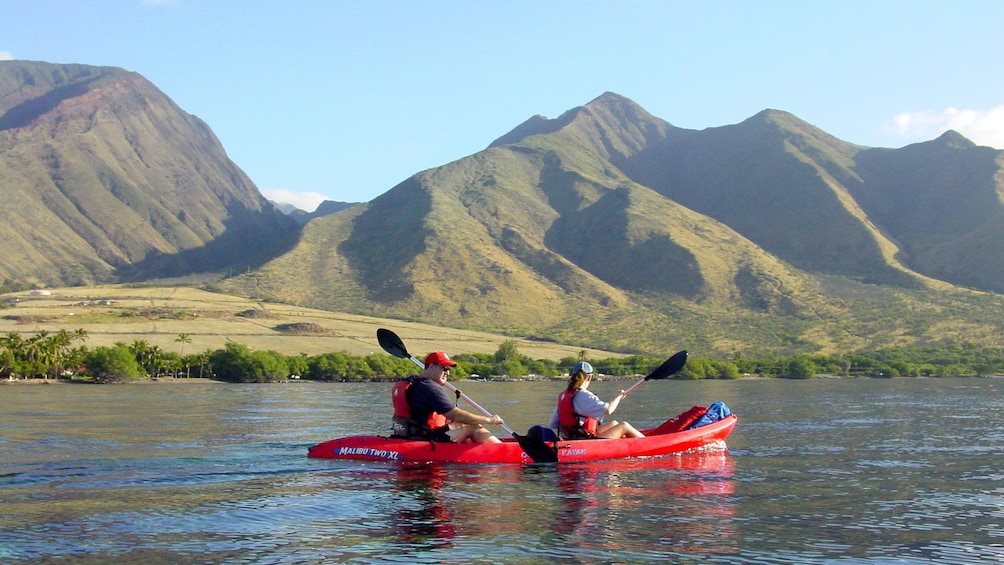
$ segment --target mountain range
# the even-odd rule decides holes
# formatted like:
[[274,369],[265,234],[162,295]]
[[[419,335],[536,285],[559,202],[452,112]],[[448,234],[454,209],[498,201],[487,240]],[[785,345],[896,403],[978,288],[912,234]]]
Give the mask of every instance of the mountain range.
[[1001,346],[1004,281],[1004,152],[975,145],[955,132],[899,149],[871,148],[844,142],[786,112],[767,109],[738,124],[700,130],[677,128],[610,91],[553,119],[535,115],[473,155],[414,175],[366,204],[334,203],[333,213],[315,213],[302,225],[278,211],[227,156],[207,125],[182,111],[143,77],[116,68],[0,61],[0,176],[5,203],[0,229],[13,236],[0,261],[0,279],[12,284],[71,285],[214,272],[211,289],[314,307],[641,353],[664,352],[679,345],[711,354],[834,352],[945,341]]

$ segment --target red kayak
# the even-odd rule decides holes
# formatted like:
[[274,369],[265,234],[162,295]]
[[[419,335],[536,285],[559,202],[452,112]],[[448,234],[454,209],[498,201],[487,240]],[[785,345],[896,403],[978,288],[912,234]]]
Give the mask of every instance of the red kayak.
[[[506,438],[499,444],[452,444],[369,435],[361,435],[328,440],[309,448],[308,456],[316,458],[403,462],[408,463],[503,464],[521,464],[534,462],[520,446],[516,439]],[[677,418],[670,419],[659,427],[641,431],[647,436],[642,438],[576,440],[557,442],[557,457],[559,462],[577,462],[661,456],[700,449],[725,450],[724,442],[737,423],[737,417],[732,414],[724,418],[698,428],[669,432],[665,431]]]

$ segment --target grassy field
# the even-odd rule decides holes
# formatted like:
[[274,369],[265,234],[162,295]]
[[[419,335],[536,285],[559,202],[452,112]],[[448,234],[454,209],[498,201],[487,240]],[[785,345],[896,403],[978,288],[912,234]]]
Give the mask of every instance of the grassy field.
[[[229,341],[243,344],[254,350],[267,349],[290,355],[343,351],[356,355],[382,352],[376,340],[376,328],[390,328],[402,338],[410,353],[420,358],[431,350],[442,350],[452,355],[463,353],[495,353],[504,340],[515,339],[521,353],[535,359],[557,359],[576,356],[584,349],[552,343],[380,318],[344,314],[274,303],[265,303],[188,287],[139,287],[110,285],[106,286],[49,289],[47,295],[19,292],[0,295],[4,302],[0,312],[0,335],[16,332],[26,337],[41,331],[55,332],[83,330],[88,333],[84,344],[90,347],[142,340],[168,351],[190,353],[221,348]],[[586,349],[590,358],[617,357],[622,355],[598,350]],[[178,339],[181,334],[187,334],[191,343],[181,343]]]

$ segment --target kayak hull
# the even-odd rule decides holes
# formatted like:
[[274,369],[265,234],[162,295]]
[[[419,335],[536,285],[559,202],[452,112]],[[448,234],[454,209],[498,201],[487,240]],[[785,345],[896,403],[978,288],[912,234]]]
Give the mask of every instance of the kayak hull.
[[[315,458],[378,461],[391,461],[403,463],[507,464],[522,464],[533,463],[532,459],[522,450],[515,438],[504,438],[501,443],[472,444],[435,443],[424,440],[413,440],[371,435],[360,435],[333,439],[317,444],[309,449],[308,456]],[[664,456],[671,454],[701,449],[725,449],[724,441],[738,422],[735,414],[699,428],[667,433],[658,433],[658,428],[643,430],[644,438],[578,440],[557,442],[559,462],[577,462]]]

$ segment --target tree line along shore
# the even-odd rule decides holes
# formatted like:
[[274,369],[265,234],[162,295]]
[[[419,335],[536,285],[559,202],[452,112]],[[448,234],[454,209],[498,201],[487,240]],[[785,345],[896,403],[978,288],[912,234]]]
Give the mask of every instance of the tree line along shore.
[[[229,342],[222,348],[185,353],[185,345],[191,343],[191,336],[181,333],[174,339],[179,351],[170,351],[142,340],[108,346],[88,347],[86,330],[42,332],[26,337],[13,331],[0,338],[0,382],[43,382],[116,383],[163,379],[205,378],[225,382],[273,382],[301,380],[350,382],[394,380],[417,372],[413,362],[383,353],[355,355],[340,351],[311,355],[288,355],[268,349],[255,350],[236,342]],[[833,355],[800,355],[748,358],[738,355],[728,359],[690,358],[675,379],[812,378],[823,376],[856,377],[932,377],[987,376],[1004,373],[1004,349],[964,344],[945,344]],[[564,378],[576,361],[590,361],[601,378],[624,378],[645,375],[665,360],[643,356],[591,358],[584,352],[557,360],[534,359],[520,353],[516,340],[503,341],[494,354],[466,353],[453,356],[458,365],[450,376],[455,379],[515,380],[547,380]]]

